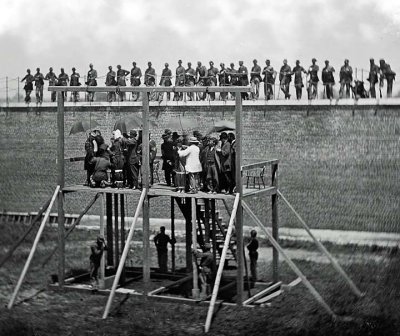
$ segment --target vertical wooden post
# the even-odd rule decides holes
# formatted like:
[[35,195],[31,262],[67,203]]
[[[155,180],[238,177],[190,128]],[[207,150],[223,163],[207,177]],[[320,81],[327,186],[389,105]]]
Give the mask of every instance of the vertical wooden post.
[[6,76],[6,105],[8,108],[9,104],[9,99],[8,84],[8,76]]
[[17,101],[20,102],[20,78],[18,75],[17,80]]
[[64,215],[64,206],[63,189],[65,185],[64,155],[64,97],[63,92],[58,92],[57,103],[57,111],[58,145],[57,163],[58,167],[58,184],[60,188],[58,200],[58,238],[59,254],[58,277],[58,282],[60,287],[63,287],[64,283],[65,267],[65,238]]
[[114,253],[115,253],[114,257],[115,261],[114,264],[117,268],[119,261],[119,238],[120,240],[119,233],[119,221],[118,217],[119,209],[118,194],[114,194],[114,234],[115,248]]
[[108,193],[106,195],[106,213],[107,221],[106,219],[107,225],[107,248],[108,246],[107,255],[107,265],[110,266],[114,265],[114,248],[112,218],[112,194]]
[[[124,194],[120,194],[120,211],[121,225],[120,229],[121,243],[121,251],[123,251],[125,246],[125,203]],[[125,281],[125,268],[124,266],[121,276],[121,282],[124,283]]]
[[242,117],[243,119],[242,110],[242,100],[241,95],[238,91],[235,96],[235,108],[236,130],[236,160],[235,165],[236,169],[235,174],[236,188],[236,192],[240,194],[240,198],[237,211],[236,218],[236,223],[237,249],[237,262],[238,266],[237,271],[237,302],[240,306],[243,301],[243,291],[244,283],[243,278],[244,274],[243,269],[243,233],[243,210],[241,204],[241,198],[243,193],[243,189],[241,173],[242,159]]
[[[149,104],[147,91],[143,93],[142,100],[143,109],[142,116],[143,123],[142,138],[142,188],[149,189],[149,177],[150,173],[149,158]],[[145,286],[145,295],[149,290],[148,285],[150,281],[150,244],[149,240],[150,236],[150,225],[149,221],[150,211],[150,205],[149,198],[147,194],[143,204],[143,279]]]
[[[197,249],[197,239],[196,218],[196,208],[195,197],[191,198],[191,211],[192,233],[192,244],[194,249]],[[192,255],[193,264],[192,269],[193,267],[193,283],[192,296],[194,299],[198,299],[200,294],[200,292],[198,284],[198,273],[196,257]]]
[[212,240],[212,244],[213,256],[214,260],[216,260],[216,251],[217,247],[216,240],[216,220],[218,220],[216,217],[216,204],[215,199],[212,199],[211,202],[211,214],[212,220],[211,218],[212,231],[211,236]]
[[203,200],[205,201],[205,243],[209,243],[210,241],[210,200],[208,199]]
[[[277,193],[271,196],[271,207],[272,235],[275,240],[278,241],[279,236],[278,213],[278,197]],[[276,283],[279,281],[279,251],[273,246],[273,275],[272,273],[273,282]],[[278,163],[274,163],[271,167],[271,185],[278,188]]]
[[[99,234],[104,237],[105,230],[104,223],[104,217],[105,213],[104,212],[104,208],[105,198],[104,193],[101,193],[100,202],[100,230]],[[101,289],[104,289],[105,285],[104,281],[105,275],[105,254],[103,253],[101,258],[99,274],[99,284]]]
[[[192,253],[191,249],[192,241],[192,228],[191,217],[192,219],[191,211],[191,207],[188,209],[190,209],[189,213],[187,217],[185,215],[185,228],[186,236],[185,234],[186,256],[186,271],[191,273],[193,264],[192,259]],[[189,198],[184,198],[186,199],[181,199],[186,202],[187,206],[191,199]]]
[[[171,218],[171,240],[175,242],[175,210],[174,212],[175,207],[174,197],[171,197],[171,214],[170,212]],[[171,245],[171,267],[173,274],[175,271],[175,243]]]

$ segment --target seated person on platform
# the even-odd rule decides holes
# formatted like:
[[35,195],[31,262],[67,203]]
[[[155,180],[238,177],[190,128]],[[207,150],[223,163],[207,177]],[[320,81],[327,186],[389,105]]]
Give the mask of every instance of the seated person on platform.
[[106,186],[110,186],[109,177],[107,171],[111,168],[111,164],[109,160],[107,160],[103,155],[103,151],[105,150],[100,147],[98,150],[98,156],[95,157],[91,159],[90,164],[93,165],[94,172],[92,176],[91,174],[90,181],[90,186],[93,187],[98,187],[105,188]]
[[203,170],[200,161],[200,150],[197,145],[199,142],[196,137],[189,137],[189,145],[186,149],[182,149],[178,150],[179,157],[185,157],[186,159],[185,170],[188,175],[189,179],[189,193],[193,194],[198,192],[199,188],[199,173]]
[[193,253],[196,258],[201,258],[199,268],[199,272],[200,270],[199,276],[201,284],[201,294],[200,292],[201,299],[206,299],[209,294],[211,294],[211,287],[214,281],[216,266],[211,248],[211,243],[205,243],[204,248],[204,252],[199,251],[195,249],[191,249]]

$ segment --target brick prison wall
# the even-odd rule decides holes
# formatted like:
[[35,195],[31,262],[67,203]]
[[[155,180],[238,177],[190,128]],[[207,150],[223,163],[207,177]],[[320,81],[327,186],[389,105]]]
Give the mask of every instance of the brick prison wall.
[[[332,106],[282,105],[278,106],[248,103],[243,106],[243,154],[244,164],[271,159],[279,159],[279,188],[312,228],[399,232],[400,214],[398,207],[400,192],[400,106]],[[0,211],[36,211],[51,195],[57,183],[56,157],[57,145],[57,114],[55,105],[41,108],[16,106],[0,110]],[[138,103],[130,106],[65,106],[65,157],[84,156],[85,133],[69,135],[72,124],[79,120],[95,120],[108,143],[115,122],[133,113],[141,113],[141,108]],[[205,134],[215,120],[223,118],[234,121],[234,105],[178,105],[171,102],[169,106],[150,105],[150,117],[158,126],[151,130],[152,137],[161,145],[161,135],[170,120],[180,115],[193,120],[195,128]],[[68,193],[66,197],[66,213],[79,213],[91,199],[92,195],[87,193]],[[65,162],[66,184],[81,184],[86,180],[82,162]],[[151,199],[151,217],[169,218],[170,214],[170,200],[166,198]],[[270,224],[270,199],[255,197],[250,203],[266,224]],[[297,227],[296,219],[281,201],[279,205],[280,226]],[[128,215],[132,217],[137,198],[128,196]],[[99,209],[98,205],[89,212],[93,214]]]

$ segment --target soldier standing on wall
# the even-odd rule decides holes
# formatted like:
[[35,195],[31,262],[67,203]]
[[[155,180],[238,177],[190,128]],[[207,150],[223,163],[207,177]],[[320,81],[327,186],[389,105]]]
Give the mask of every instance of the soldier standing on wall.
[[343,99],[344,89],[346,87],[345,98],[350,98],[350,90],[351,82],[353,81],[353,77],[352,76],[353,72],[352,68],[349,64],[349,60],[345,58],[344,65],[341,67],[340,72],[340,86],[339,97]]
[[31,100],[30,96],[32,91],[33,91],[33,84],[34,78],[32,74],[31,73],[30,69],[27,69],[27,74],[22,78],[21,82],[25,81],[24,89],[26,94],[25,98],[25,102],[28,104],[29,104]]
[[[106,86],[115,86],[117,85],[116,78],[116,73],[117,72],[113,71],[112,66],[110,66],[108,67],[109,71],[106,76],[106,80],[105,82]],[[107,92],[107,101],[110,102],[116,101],[116,95],[115,91],[109,91],[111,92]]]
[[[169,64],[167,63],[165,63],[165,67],[162,71],[162,73],[159,84],[160,86],[164,86],[167,87],[172,86],[171,77],[172,79],[172,72],[169,68]],[[170,92],[167,92],[167,101],[171,100],[170,99]],[[161,101],[163,97],[163,93],[160,92],[159,99]]]
[[318,76],[319,66],[315,64],[317,60],[314,57],[312,60],[312,64],[309,68],[308,73],[310,77],[309,78],[308,95],[308,99],[316,99],[318,95],[318,84],[319,80]]
[[[249,84],[248,74],[248,70],[246,66],[243,65],[243,61],[239,61],[239,70],[238,68],[239,84],[241,86],[248,86]],[[241,95],[243,100],[248,100],[249,98],[249,96],[247,92],[242,92]]]
[[336,71],[335,70],[332,66],[329,65],[329,61],[325,59],[325,66],[322,71],[322,81],[325,88],[326,98],[329,99],[333,99],[333,86],[335,83],[334,75],[332,74]]
[[293,69],[292,73],[294,74],[294,84],[296,91],[296,96],[297,100],[300,100],[302,97],[302,90],[304,86],[303,82],[302,73],[308,74],[307,73],[304,68],[300,65],[300,61],[298,60],[296,60],[296,65]]
[[37,68],[36,70],[36,74],[34,75],[34,79],[36,90],[36,102],[39,104],[41,104],[43,100],[43,93],[44,81],[44,77],[42,73],[40,72],[40,68]]
[[[126,85],[126,76],[130,74],[130,72],[126,70],[121,68],[121,65],[117,65],[117,85],[120,86],[125,87]],[[124,101],[126,96],[126,93],[123,91],[119,91],[118,93],[120,100],[120,101]]]
[[[72,73],[70,79],[70,86],[80,86],[81,84],[79,81],[80,75],[81,74],[77,73],[75,67],[72,68]],[[74,91],[73,93],[72,91],[71,100],[74,102],[78,102],[80,97],[79,98],[79,93],[78,91]]]
[[[182,65],[182,60],[178,60],[178,66],[176,69],[176,73],[175,86],[184,86],[185,84],[185,69]],[[175,101],[179,101],[183,100],[183,92],[177,92],[173,94],[175,95],[174,96],[173,100]]]
[[287,60],[285,58],[283,61],[283,65],[280,70],[279,76],[280,84],[280,88],[284,94],[285,95],[285,99],[290,99],[290,95],[289,90],[291,79],[292,79],[291,74],[292,74],[290,66],[287,64]]
[[253,66],[251,70],[250,78],[251,86],[252,86],[251,97],[253,100],[257,100],[259,97],[259,89],[261,78],[260,73],[261,75],[261,67],[257,64],[257,60],[255,58],[253,61]]
[[[140,79],[142,75],[141,69],[140,68],[136,66],[136,62],[133,62],[132,64],[133,66],[131,70],[131,76],[130,78],[131,86],[139,86],[141,85],[141,81]],[[138,92],[132,92],[132,99],[133,101],[137,101],[140,95],[140,93]]]
[[372,98],[376,98],[376,90],[375,86],[378,82],[378,77],[380,70],[379,66],[374,63],[374,59],[372,57],[370,60],[370,68],[369,75],[367,79],[370,83],[370,97]]
[[[210,67],[207,72],[208,75],[207,86],[217,86],[217,76],[219,72],[217,68],[215,67],[214,66],[214,62],[212,61],[209,62],[210,66]],[[215,99],[215,92],[210,92],[209,94],[210,100],[214,101]]]
[[266,65],[263,70],[262,74],[264,75],[263,82],[264,80],[264,88],[265,100],[269,100],[273,99],[274,93],[274,87],[275,83],[276,73],[273,68],[270,64],[270,60],[268,58],[265,63],[266,63]]
[[[53,86],[57,85],[57,77],[55,73],[53,72],[53,68],[51,67],[50,66],[49,71],[46,75],[44,79],[49,81],[49,86]],[[52,91],[51,94],[51,101],[54,102],[56,101],[56,97],[57,93],[54,91]]]
[[[189,62],[187,63],[188,67],[185,71],[185,86],[190,86],[190,87],[195,85],[196,77],[196,73],[195,69],[192,68],[192,66],[191,62]],[[187,95],[189,100],[192,101],[194,100],[194,94],[193,92],[189,92]]]
[[384,79],[386,79],[387,83],[387,98],[393,97],[392,96],[392,94],[393,82],[395,78],[396,74],[391,68],[389,64],[384,61],[386,60],[382,59],[380,61],[380,70],[381,74],[380,79],[380,87],[383,87]]
[[[65,73],[64,68],[61,68],[60,70],[61,72],[58,77],[58,86],[67,86],[69,81],[69,76]],[[65,100],[67,97],[67,92],[64,92]]]
[[[97,71],[93,68],[93,64],[91,63],[90,62],[89,67],[90,68],[87,75],[87,80],[86,85],[89,86],[97,86]],[[89,92],[88,95],[88,100],[91,102],[95,101],[94,100],[94,92]]]

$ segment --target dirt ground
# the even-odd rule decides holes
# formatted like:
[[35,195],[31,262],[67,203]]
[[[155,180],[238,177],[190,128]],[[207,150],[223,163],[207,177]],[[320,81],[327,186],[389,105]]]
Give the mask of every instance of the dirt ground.
[[[272,300],[270,306],[249,308],[218,306],[208,335],[350,335],[383,336],[400,335],[400,284],[398,280],[400,275],[400,253],[394,250],[367,251],[355,248],[330,249],[357,285],[366,295],[360,299],[356,298],[330,265],[325,262],[312,251],[292,247],[289,251],[296,263],[339,317],[336,321],[332,320],[311,295],[302,283]],[[24,245],[0,270],[0,335],[183,335],[203,335],[208,306],[148,301],[140,297],[130,297],[122,304],[123,296],[115,297],[109,318],[101,320],[107,297],[90,293],[58,292],[48,290],[49,275],[56,272],[57,266],[55,259],[42,269],[41,263],[54,245],[54,233],[49,233],[42,240],[16,304],[10,311],[6,307],[28,253],[30,244]],[[90,233],[81,232],[74,235],[73,240],[68,246],[67,267],[76,269],[85,266],[87,256],[82,254],[87,246]],[[271,270],[267,249],[264,245],[259,262],[259,277],[265,281],[270,280]],[[284,262],[280,262],[280,272],[283,283],[288,283],[297,277]],[[2,230],[0,258],[4,255],[17,232],[7,237],[7,233]],[[39,289],[44,291],[36,295]]]

